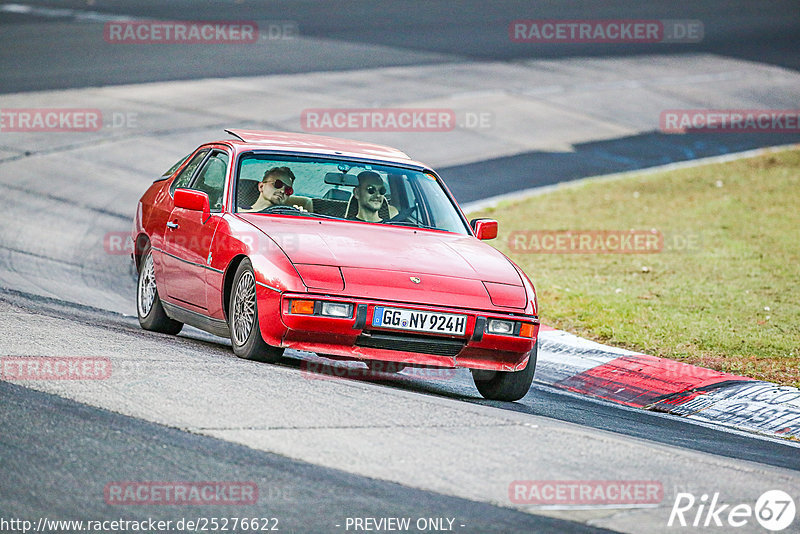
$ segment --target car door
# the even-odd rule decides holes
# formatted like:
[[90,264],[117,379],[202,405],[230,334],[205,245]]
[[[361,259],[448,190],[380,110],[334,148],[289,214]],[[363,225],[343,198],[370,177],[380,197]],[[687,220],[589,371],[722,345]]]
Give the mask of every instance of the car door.
[[210,151],[192,177],[188,188],[204,192],[209,196],[210,215],[206,216],[201,212],[174,207],[168,219],[164,243],[166,272],[165,276],[167,293],[172,300],[190,310],[203,312],[207,311],[206,294],[206,278],[207,266],[211,260],[209,256],[212,240],[221,216],[224,188],[228,172],[230,158],[225,150],[215,149]]

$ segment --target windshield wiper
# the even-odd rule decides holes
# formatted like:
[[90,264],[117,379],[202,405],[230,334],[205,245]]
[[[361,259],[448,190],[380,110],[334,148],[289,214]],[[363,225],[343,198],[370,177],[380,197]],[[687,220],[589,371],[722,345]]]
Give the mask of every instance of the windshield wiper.
[[399,221],[385,220],[382,224],[405,226],[419,228],[427,229],[440,230],[438,227],[426,225],[421,223],[407,220]]
[[309,211],[301,210],[293,206],[285,205],[275,205],[255,213],[266,214],[283,214],[294,215],[309,216],[328,219],[341,219],[341,218],[329,215],[310,212]]
[[274,205],[254,213],[265,214],[300,214],[304,212],[292,206],[282,205]]

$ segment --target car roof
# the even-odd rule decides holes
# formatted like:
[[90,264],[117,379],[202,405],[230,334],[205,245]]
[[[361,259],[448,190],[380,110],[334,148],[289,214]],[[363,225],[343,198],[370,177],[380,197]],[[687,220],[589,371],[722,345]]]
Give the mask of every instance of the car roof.
[[240,150],[274,150],[290,152],[307,153],[354,157],[372,160],[378,159],[387,162],[429,168],[425,164],[412,160],[406,153],[391,147],[360,141],[316,135],[289,132],[231,129],[224,130],[237,139],[225,142],[238,146]]

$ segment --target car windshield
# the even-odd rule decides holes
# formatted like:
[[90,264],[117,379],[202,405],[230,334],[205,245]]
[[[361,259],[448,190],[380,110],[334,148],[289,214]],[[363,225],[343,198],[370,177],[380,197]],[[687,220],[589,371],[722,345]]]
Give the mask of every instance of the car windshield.
[[251,153],[245,153],[238,160],[235,210],[241,213],[260,213],[268,215],[300,215],[351,220],[370,223],[429,228],[468,235],[467,225],[434,175],[407,168],[336,159]]

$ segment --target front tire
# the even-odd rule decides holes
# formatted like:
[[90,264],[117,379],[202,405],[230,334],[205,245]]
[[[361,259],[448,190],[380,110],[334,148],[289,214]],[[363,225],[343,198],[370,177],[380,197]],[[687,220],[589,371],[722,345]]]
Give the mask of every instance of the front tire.
[[148,245],[143,254],[138,276],[136,301],[137,309],[137,314],[141,327],[148,330],[173,335],[179,334],[184,324],[168,317],[161,303],[157,289],[154,266],[154,262],[151,250]]
[[283,354],[284,350],[267,344],[263,339],[260,331],[258,315],[255,278],[250,260],[245,258],[239,265],[235,274],[229,304],[229,328],[234,353],[240,358],[257,361],[271,363],[277,362]]
[[508,401],[517,401],[524,397],[530,389],[535,370],[538,350],[538,339],[529,355],[529,360],[526,368],[520,371],[510,372],[479,370],[471,370],[475,386],[483,397],[489,400]]

